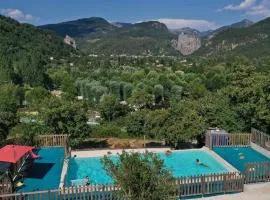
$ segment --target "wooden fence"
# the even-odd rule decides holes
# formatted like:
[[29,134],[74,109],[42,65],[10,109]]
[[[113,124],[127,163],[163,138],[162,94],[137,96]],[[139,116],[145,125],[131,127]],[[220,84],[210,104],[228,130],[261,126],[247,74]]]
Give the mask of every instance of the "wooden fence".
[[40,135],[35,138],[35,142],[37,146],[42,147],[64,147],[65,149],[65,154],[68,155],[69,155],[70,151],[69,143],[69,139],[68,135],[62,134],[60,135]]
[[50,147],[53,146],[66,146],[68,142],[68,135],[64,135],[64,134],[62,135],[40,135],[36,137],[35,141],[38,146]]
[[245,183],[250,183],[265,182],[269,182],[270,180],[270,162],[255,162],[253,163],[247,163],[245,167]]
[[252,134],[248,133],[236,133],[234,134],[206,134],[205,139],[205,144],[208,148],[212,149],[213,147],[217,147],[234,146],[250,146],[252,139]]
[[197,195],[204,195],[217,194],[235,192],[242,192],[244,188],[244,176],[241,174],[234,172],[229,172],[231,173],[216,174],[201,176],[197,176],[182,178],[177,180],[178,192],[177,196],[184,197],[192,196]]
[[253,128],[251,130],[253,138],[252,136],[252,142],[270,151],[270,135],[268,135],[260,131]]
[[[185,197],[197,195],[202,195],[215,194],[235,192],[242,192],[244,188],[244,176],[240,174],[234,172],[232,173],[214,174],[210,175],[186,177],[180,178],[176,180],[176,189],[175,197]],[[113,185],[92,185],[88,186],[71,187],[60,189],[45,191],[40,191],[25,193],[16,194],[0,195],[0,199],[11,200],[15,200],[19,199],[30,200],[40,199],[49,200],[74,199],[78,200],[79,199],[84,200],[88,199],[95,200],[118,200],[127,199],[119,196],[119,188]]]

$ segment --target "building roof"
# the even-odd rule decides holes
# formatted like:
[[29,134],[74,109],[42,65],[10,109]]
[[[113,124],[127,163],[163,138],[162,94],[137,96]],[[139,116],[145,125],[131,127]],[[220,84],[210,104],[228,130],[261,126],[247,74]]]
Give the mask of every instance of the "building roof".
[[34,147],[29,146],[11,145],[6,145],[6,146],[0,149],[0,162],[15,163],[16,163],[25,155],[31,151]]

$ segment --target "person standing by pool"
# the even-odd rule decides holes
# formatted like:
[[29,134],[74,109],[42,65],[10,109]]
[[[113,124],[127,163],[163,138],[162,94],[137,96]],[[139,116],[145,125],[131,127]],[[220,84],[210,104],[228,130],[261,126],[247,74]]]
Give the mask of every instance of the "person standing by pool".
[[89,176],[86,176],[86,185],[89,186],[90,184],[90,180]]

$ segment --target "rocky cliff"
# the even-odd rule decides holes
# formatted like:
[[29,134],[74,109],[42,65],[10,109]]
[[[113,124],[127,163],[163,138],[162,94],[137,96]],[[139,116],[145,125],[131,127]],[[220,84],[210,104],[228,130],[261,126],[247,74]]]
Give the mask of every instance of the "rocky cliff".
[[189,34],[181,33],[178,38],[177,46],[177,50],[179,50],[182,55],[189,55],[193,53],[198,50],[201,46],[201,40],[198,35],[194,34]]

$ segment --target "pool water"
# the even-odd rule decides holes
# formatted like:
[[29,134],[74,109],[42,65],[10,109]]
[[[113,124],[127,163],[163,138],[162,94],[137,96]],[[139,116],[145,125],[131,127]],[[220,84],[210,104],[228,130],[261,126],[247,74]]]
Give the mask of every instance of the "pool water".
[[55,189],[59,188],[60,181],[63,164],[64,158],[64,148],[60,147],[49,147],[47,148],[40,148],[37,153],[40,157],[40,159],[35,160],[32,166],[31,166],[25,170],[24,175],[24,183],[25,185],[16,192],[26,192],[42,190]]
[[[174,177],[190,176],[214,173],[228,172],[228,170],[221,164],[217,161],[209,154],[203,150],[194,150],[190,151],[176,151],[169,155],[165,155],[165,153],[159,153],[160,158],[164,160],[164,163],[167,169],[171,170]],[[85,180],[86,175],[87,177],[88,175],[92,184],[104,184],[113,183],[113,180],[106,173],[104,169],[101,161],[102,157],[97,157],[93,158],[74,158],[70,159],[69,164],[68,170],[66,178],[66,185],[68,186],[72,185],[71,182],[75,185],[81,184],[83,182],[72,180]],[[208,166],[197,165],[195,161],[196,161],[197,158],[203,163]],[[113,156],[112,159],[117,161],[117,157]]]
[[266,157],[257,151],[250,147],[214,147],[213,150],[225,160],[235,167],[237,169],[242,172],[246,171],[245,170],[245,164],[247,164],[249,162],[253,162],[270,161],[270,159]]

